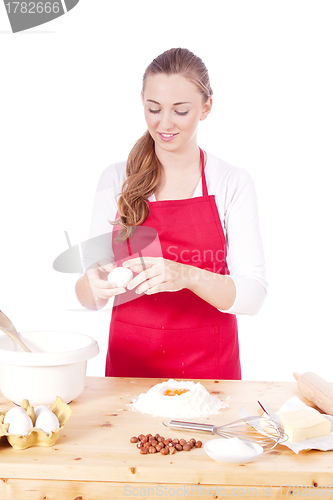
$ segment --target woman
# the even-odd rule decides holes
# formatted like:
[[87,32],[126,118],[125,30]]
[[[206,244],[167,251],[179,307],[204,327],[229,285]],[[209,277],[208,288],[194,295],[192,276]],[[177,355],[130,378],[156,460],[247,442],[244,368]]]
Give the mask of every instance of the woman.
[[[260,235],[255,191],[250,176],[242,169],[231,166],[200,149],[197,144],[198,123],[206,119],[212,109],[212,93],[207,70],[202,61],[187,49],[170,49],[157,57],[147,68],[143,78],[142,99],[148,131],[134,146],[126,162],[113,165],[102,174],[96,196],[91,235],[111,232],[113,223],[112,250],[104,261],[97,255],[87,257],[88,271],[77,281],[76,292],[81,303],[89,308],[102,308],[111,297],[116,296],[112,314],[105,376],[241,379],[236,314],[255,314],[260,308],[266,295],[265,267]],[[146,227],[156,229],[163,256],[144,255],[131,256],[130,241],[133,230]],[[108,281],[108,274],[114,266],[114,260],[133,271],[134,277],[125,290]],[[129,249],[128,258],[123,258],[124,254],[117,254],[117,245],[127,244]],[[120,300],[130,293],[136,293],[137,300]],[[121,229],[116,234],[116,223]]]

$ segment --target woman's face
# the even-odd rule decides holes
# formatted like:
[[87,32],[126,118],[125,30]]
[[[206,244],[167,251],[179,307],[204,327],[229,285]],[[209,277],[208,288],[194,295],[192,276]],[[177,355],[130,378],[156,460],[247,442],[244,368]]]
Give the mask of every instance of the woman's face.
[[147,78],[144,91],[142,97],[144,108],[145,117],[148,129],[155,142],[155,150],[161,149],[166,151],[179,152],[186,151],[190,147],[196,144],[197,128],[200,121],[205,119],[211,110],[212,101],[211,97],[204,103],[202,95],[198,90],[196,85],[183,76],[178,74],[170,75],[162,74],[158,74]]

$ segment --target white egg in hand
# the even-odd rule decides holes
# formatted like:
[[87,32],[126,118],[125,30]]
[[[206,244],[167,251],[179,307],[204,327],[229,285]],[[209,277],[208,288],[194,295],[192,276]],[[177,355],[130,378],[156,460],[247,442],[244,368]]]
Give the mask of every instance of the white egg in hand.
[[7,411],[3,423],[8,423],[10,424],[17,416],[22,414],[26,414],[26,412],[22,407],[16,406],[18,407],[14,407]]
[[132,279],[133,278],[133,274],[131,270],[127,268],[123,267],[117,267],[111,271],[108,276],[108,280],[111,282],[115,283],[118,287],[125,288]]
[[25,413],[18,414],[15,419],[13,419],[9,426],[8,431],[9,434],[13,434],[22,436],[26,436],[33,428],[33,425],[31,420],[29,416],[24,412]]
[[40,429],[44,431],[46,434],[50,434],[53,431],[57,430],[59,427],[59,423],[58,419],[55,414],[51,411],[43,410],[39,415],[36,420],[35,427]]

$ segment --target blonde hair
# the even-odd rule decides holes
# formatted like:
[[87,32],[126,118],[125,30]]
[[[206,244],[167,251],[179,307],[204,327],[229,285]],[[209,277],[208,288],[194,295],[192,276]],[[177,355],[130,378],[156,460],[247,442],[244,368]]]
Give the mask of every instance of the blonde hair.
[[[149,210],[147,199],[154,191],[160,179],[161,171],[160,163],[155,152],[155,142],[147,130],[144,135],[137,141],[128,156],[126,170],[126,178],[118,202],[119,219],[113,224],[121,224],[124,228],[122,236],[129,237],[132,233],[136,226],[140,225],[148,218]],[[144,91],[147,78],[157,74],[180,74],[196,85],[198,90],[202,95],[205,103],[213,93],[210,83],[207,69],[202,60],[187,49],[181,48],[174,48],[164,52],[154,59],[145,71],[143,76],[142,93]]]

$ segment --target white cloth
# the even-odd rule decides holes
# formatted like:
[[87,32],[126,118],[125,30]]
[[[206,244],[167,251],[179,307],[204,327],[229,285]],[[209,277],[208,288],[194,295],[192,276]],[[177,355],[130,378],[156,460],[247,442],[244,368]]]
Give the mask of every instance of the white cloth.
[[[223,229],[227,240],[228,254],[227,261],[231,277],[236,285],[236,297],[234,303],[230,309],[222,311],[233,314],[256,314],[262,306],[267,293],[267,285],[264,255],[260,232],[257,202],[255,190],[252,178],[244,169],[230,165],[208,153],[205,171],[208,191],[209,195],[214,195]],[[82,248],[83,262],[85,269],[97,261],[105,259],[112,261],[111,236],[112,227],[109,221],[115,221],[117,209],[117,200],[126,177],[126,162],[121,162],[109,166],[103,172],[100,177],[95,195],[89,239],[89,244]],[[193,197],[202,196],[202,185],[200,180]],[[148,200],[155,202],[154,194]]]

